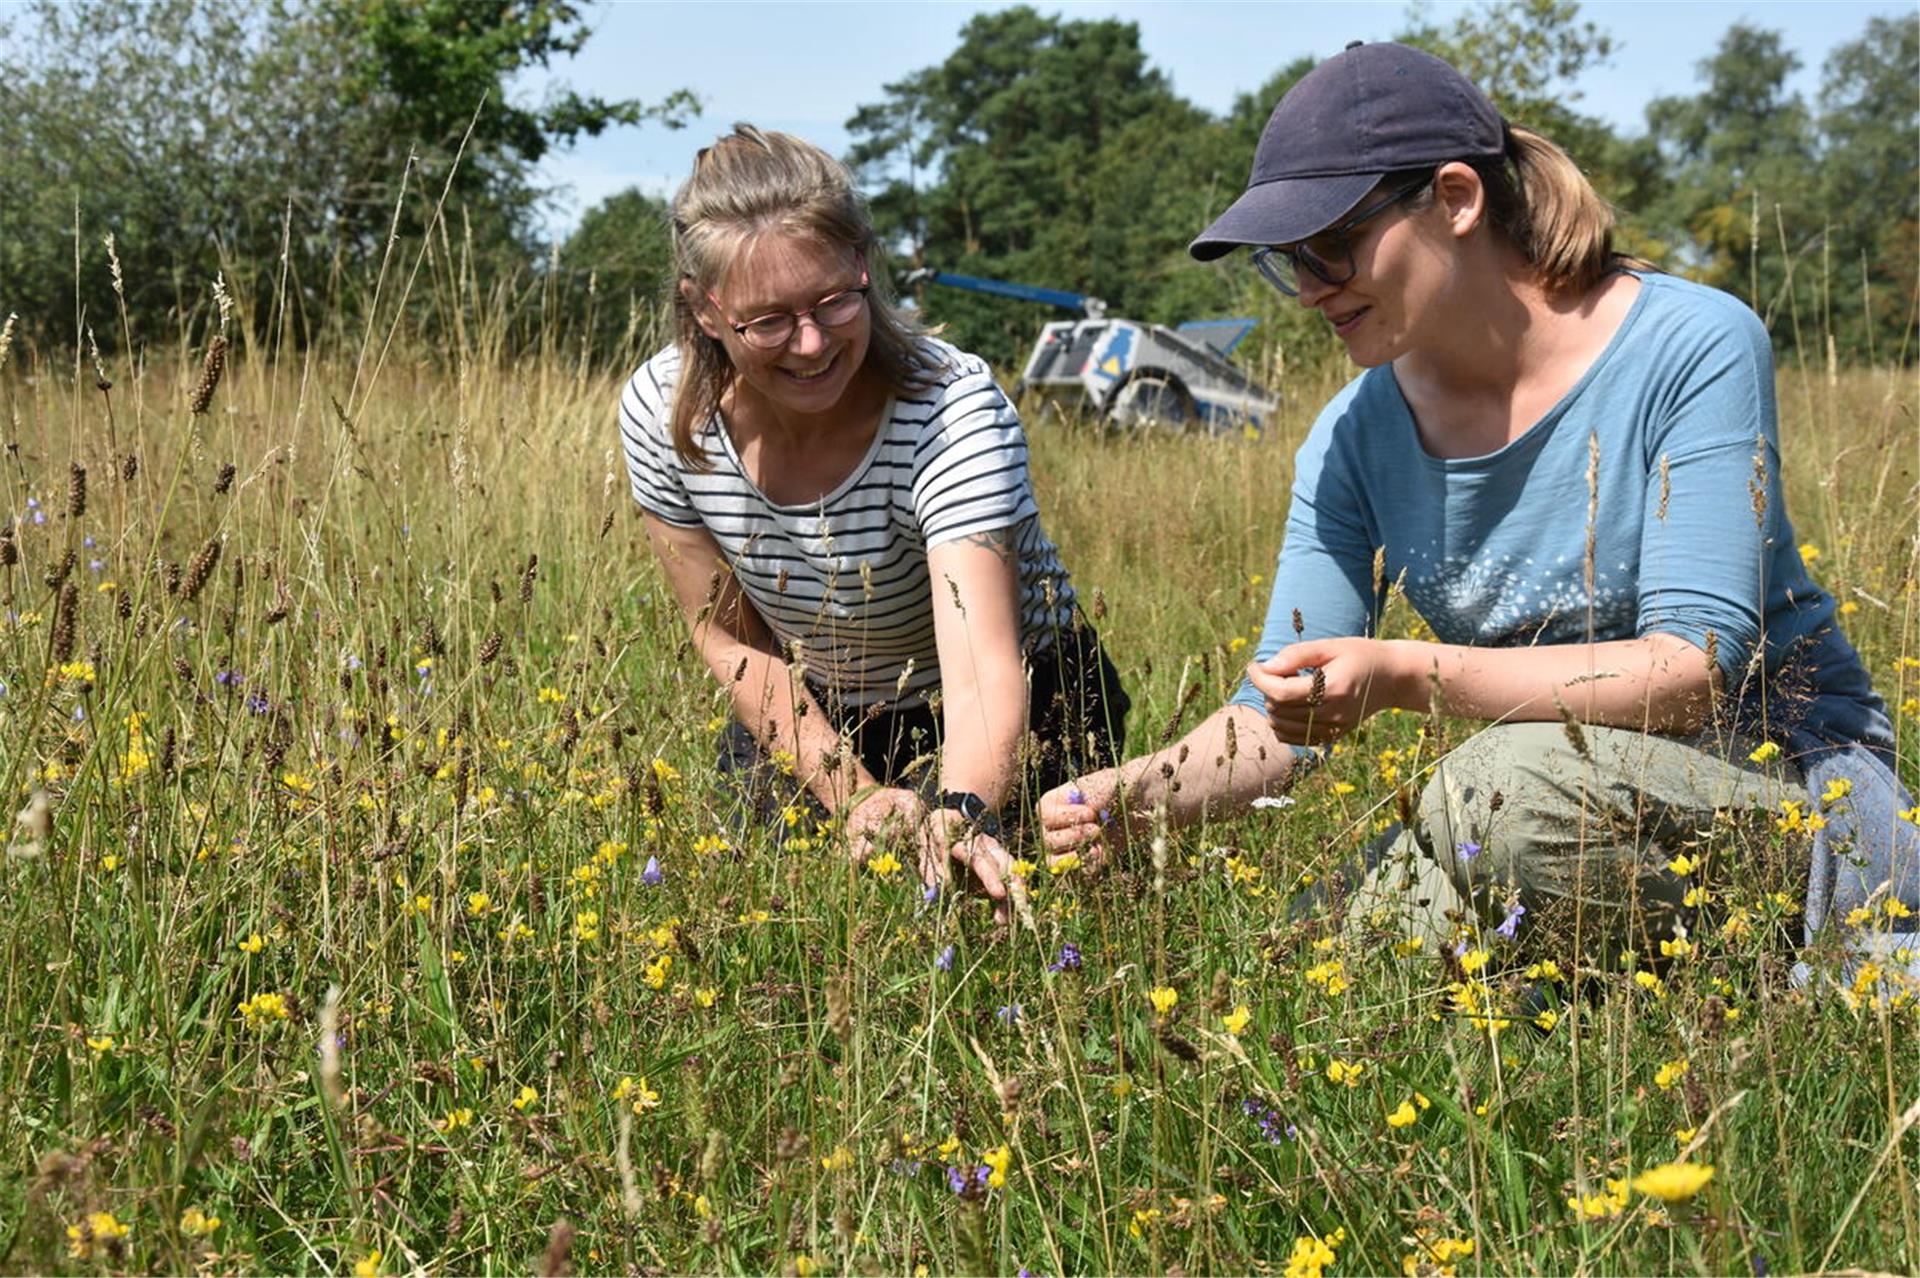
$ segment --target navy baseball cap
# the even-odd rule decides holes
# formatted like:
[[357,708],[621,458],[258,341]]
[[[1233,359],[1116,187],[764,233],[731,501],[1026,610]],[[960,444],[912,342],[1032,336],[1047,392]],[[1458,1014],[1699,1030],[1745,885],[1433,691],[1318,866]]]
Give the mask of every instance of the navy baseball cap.
[[1445,163],[1497,157],[1505,152],[1505,125],[1491,101],[1458,70],[1434,55],[1399,43],[1355,44],[1311,70],[1286,93],[1273,111],[1258,143],[1246,191],[1189,246],[1197,260],[1213,260],[1242,245],[1293,244],[1319,233],[1348,213],[1389,173]]

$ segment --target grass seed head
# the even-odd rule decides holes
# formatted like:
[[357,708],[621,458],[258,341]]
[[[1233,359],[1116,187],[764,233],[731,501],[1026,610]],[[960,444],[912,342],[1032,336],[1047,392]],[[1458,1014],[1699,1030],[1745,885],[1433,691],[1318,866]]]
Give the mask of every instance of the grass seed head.
[[209,344],[204,358],[202,374],[190,398],[189,407],[192,415],[204,415],[208,410],[223,374],[228,343],[224,336],[216,335]]
[[139,461],[138,454],[134,452],[128,452],[124,457],[121,464],[121,478],[123,483],[131,484],[139,473]]
[[57,665],[70,661],[76,645],[77,635],[78,592],[75,584],[68,580],[61,588],[56,604],[56,612],[50,638],[50,656],[53,663]]
[[226,462],[221,465],[213,488],[214,495],[225,495],[230,492],[237,472],[234,463]]
[[87,507],[87,470],[75,461],[70,464],[67,510],[69,519],[79,520],[84,518]]
[[218,563],[222,547],[218,538],[210,538],[195,555],[189,564],[178,592],[183,602],[193,602],[205,587]]

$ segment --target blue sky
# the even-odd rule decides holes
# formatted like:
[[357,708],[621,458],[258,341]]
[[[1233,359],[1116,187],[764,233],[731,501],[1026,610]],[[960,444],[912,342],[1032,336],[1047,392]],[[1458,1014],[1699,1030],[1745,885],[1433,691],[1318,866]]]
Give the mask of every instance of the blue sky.
[[[644,3],[628,0],[587,7],[594,34],[581,56],[517,82],[516,96],[535,101],[555,79],[605,97],[656,100],[677,87],[691,88],[703,102],[703,114],[678,133],[655,125],[617,129],[550,156],[540,170],[545,182],[567,188],[555,205],[550,223],[557,232],[571,225],[583,209],[631,185],[665,196],[683,179],[697,150],[739,120],[793,132],[840,154],[849,142],[843,124],[858,106],[880,100],[886,82],[945,59],[970,15],[1005,4],[937,1],[872,3]],[[1618,47],[1612,61],[1581,79],[1581,107],[1630,132],[1640,130],[1644,104],[1653,97],[1696,90],[1696,67],[1736,20],[1779,31],[1803,63],[1795,86],[1811,98],[1821,64],[1833,46],[1859,36],[1871,15],[1913,15],[1913,3],[1610,0],[1583,4],[1582,15],[1612,35]],[[1116,17],[1139,25],[1143,49],[1183,96],[1217,113],[1302,53],[1326,57],[1352,39],[1386,39],[1407,22],[1403,3],[1083,3],[1036,4],[1078,18]],[[1444,24],[1463,4],[1430,3],[1429,16]]]

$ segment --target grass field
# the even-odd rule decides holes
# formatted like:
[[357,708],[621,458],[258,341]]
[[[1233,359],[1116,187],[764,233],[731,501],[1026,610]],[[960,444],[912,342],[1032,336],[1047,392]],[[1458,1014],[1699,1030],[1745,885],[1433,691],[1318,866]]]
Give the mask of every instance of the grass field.
[[[1446,735],[1408,714],[1378,718],[1278,811],[1171,836],[1151,858],[1099,879],[1032,871],[1030,918],[999,934],[981,900],[924,904],[917,883],[852,867],[831,830],[803,830],[782,849],[737,831],[710,764],[724,699],[693,658],[627,498],[612,413],[622,370],[551,353],[512,364],[475,341],[445,359],[375,339],[355,353],[242,350],[196,415],[204,334],[144,366],[45,363],[16,347],[0,378],[12,536],[1,548],[0,727],[6,787],[25,808],[1,873],[0,1270],[57,1272],[957,1272],[1590,1273],[1920,1270],[1920,1043],[1913,997],[1861,984],[1814,1000],[1787,988],[1788,951],[1769,935],[1797,909],[1731,874],[1708,883],[1730,918],[1662,971],[1565,971],[1569,1000],[1535,1021],[1509,1002],[1536,956],[1470,937],[1485,964],[1284,922],[1287,897],[1376,829]],[[1155,740],[1195,684],[1190,722],[1229,690],[1261,619],[1293,451],[1335,374],[1292,381],[1286,419],[1260,442],[1118,438],[1035,411],[1031,431],[1044,515],[1135,694],[1133,741]],[[1920,613],[1915,382],[1910,371],[1785,370],[1781,385],[1790,505],[1808,555],[1898,716],[1906,781],[1920,781]],[[1704,1187],[1672,1186],[1633,1178],[1671,1161],[1714,1168]]]

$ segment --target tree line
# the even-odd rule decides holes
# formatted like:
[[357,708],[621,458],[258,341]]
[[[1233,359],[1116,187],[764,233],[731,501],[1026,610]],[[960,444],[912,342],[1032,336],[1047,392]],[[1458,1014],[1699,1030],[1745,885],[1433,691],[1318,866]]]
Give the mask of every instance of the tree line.
[[[699,108],[692,92],[660,88],[658,99],[611,101],[558,90],[537,106],[514,105],[505,90],[515,72],[575,53],[591,34],[574,0],[273,0],[257,8],[175,0],[128,6],[113,0],[39,1],[0,27],[17,68],[0,82],[0,312],[17,311],[28,338],[59,346],[121,326],[133,340],[164,340],[205,309],[214,272],[243,300],[249,333],[299,341],[358,330],[404,272],[413,322],[427,331],[481,325],[501,350],[564,339],[592,358],[627,359],[647,336],[669,272],[664,201],[633,189],[595,206],[561,243],[543,241],[535,166],[548,149],[613,126],[682,127]],[[1579,109],[1580,80],[1611,57],[1613,39],[1570,0],[1521,0],[1467,10],[1440,24],[1415,7],[1397,38],[1444,56],[1485,87],[1506,115],[1562,142],[1621,214],[1623,248],[1742,296],[1766,318],[1783,352],[1814,360],[1911,361],[1920,257],[1920,16],[1876,17],[1826,58],[1811,102],[1788,87],[1801,62],[1776,31],[1737,21],[1698,67],[1697,91],[1648,102],[1640,131],[1626,133]],[[1264,347],[1309,359],[1330,349],[1324,331],[1233,261],[1202,267],[1185,256],[1186,241],[1239,192],[1270,106],[1329,49],[1292,60],[1218,116],[1177,95],[1128,21],[1049,14],[1024,5],[971,17],[943,62],[903,74],[849,120],[850,154],[898,268],[917,264],[1095,294],[1122,315],[1165,322],[1225,313],[1260,315]],[[1019,358],[1042,316],[1023,304],[927,287],[917,301],[958,342],[1005,363]]]

